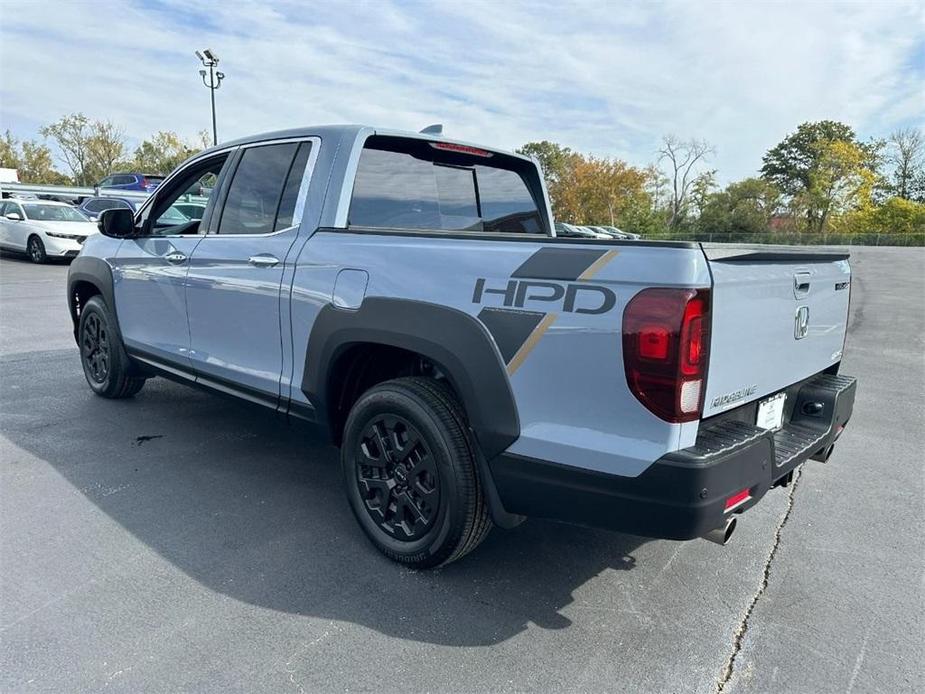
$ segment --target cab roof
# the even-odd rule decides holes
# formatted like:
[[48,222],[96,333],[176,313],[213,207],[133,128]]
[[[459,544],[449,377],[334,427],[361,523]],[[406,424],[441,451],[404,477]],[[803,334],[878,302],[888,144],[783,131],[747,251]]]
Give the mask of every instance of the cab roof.
[[454,139],[431,133],[424,133],[376,127],[357,124],[334,124],[302,127],[257,134],[222,143],[205,151],[220,150],[231,147],[273,140],[301,138],[315,136],[323,139],[328,138],[336,140],[347,138],[354,140],[361,137],[365,139],[374,135],[419,139],[428,141],[449,143],[478,148],[529,161],[533,160],[529,157],[496,147],[487,146],[484,144]]

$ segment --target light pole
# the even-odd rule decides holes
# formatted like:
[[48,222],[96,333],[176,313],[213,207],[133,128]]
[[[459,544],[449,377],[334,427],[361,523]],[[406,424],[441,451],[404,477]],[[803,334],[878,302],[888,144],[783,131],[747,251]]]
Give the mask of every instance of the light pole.
[[217,145],[217,133],[215,103],[215,91],[220,87],[221,83],[225,76],[222,72],[216,70],[219,60],[218,56],[213,53],[209,48],[201,52],[197,50],[195,53],[202,63],[205,69],[201,69],[199,73],[202,79],[204,85],[210,89],[213,138],[213,145]]

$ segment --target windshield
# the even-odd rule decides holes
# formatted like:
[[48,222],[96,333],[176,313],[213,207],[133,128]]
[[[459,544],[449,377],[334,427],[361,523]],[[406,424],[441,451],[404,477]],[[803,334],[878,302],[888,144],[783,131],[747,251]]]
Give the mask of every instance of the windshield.
[[76,209],[72,207],[61,205],[22,204],[27,220],[40,221],[69,222],[89,222],[88,218]]

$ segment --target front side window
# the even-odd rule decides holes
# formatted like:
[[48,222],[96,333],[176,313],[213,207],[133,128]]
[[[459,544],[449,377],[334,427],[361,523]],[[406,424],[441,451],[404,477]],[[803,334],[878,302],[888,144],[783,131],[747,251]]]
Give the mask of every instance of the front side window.
[[235,172],[228,191],[217,232],[219,234],[265,234],[273,232],[287,178],[300,143],[284,143],[251,147],[245,150]]
[[179,204],[194,204],[206,210],[213,190],[200,187],[197,183],[204,179],[216,181],[229,156],[227,152],[190,165],[167,183],[166,187],[161,185],[154,194],[152,203],[142,210],[142,223],[147,229],[146,233],[158,235],[193,234],[199,233],[199,218],[192,218],[179,210]]
[[442,149],[439,143],[386,137],[371,137],[362,152],[356,176],[348,219],[348,225],[361,227],[477,231],[540,234],[545,233],[543,218],[524,176],[536,173],[532,165],[514,157],[463,147]]

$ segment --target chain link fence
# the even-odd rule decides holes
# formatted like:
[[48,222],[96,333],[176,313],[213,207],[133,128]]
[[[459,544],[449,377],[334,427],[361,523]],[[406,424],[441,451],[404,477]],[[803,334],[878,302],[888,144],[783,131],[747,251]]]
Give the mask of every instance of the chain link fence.
[[899,234],[873,233],[825,233],[791,232],[742,233],[682,232],[653,233],[644,235],[644,239],[710,242],[772,244],[793,245],[858,245],[881,246],[925,246],[925,231]]

